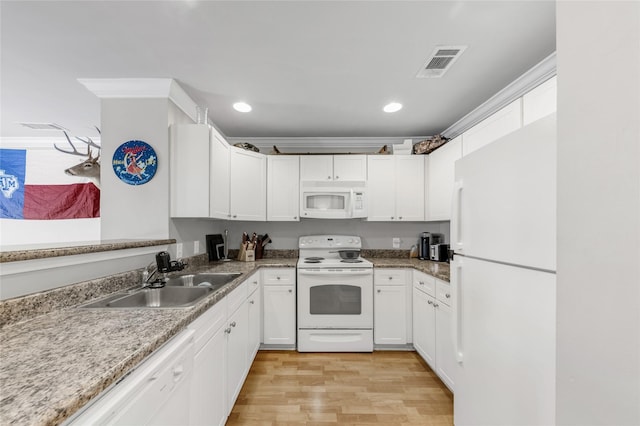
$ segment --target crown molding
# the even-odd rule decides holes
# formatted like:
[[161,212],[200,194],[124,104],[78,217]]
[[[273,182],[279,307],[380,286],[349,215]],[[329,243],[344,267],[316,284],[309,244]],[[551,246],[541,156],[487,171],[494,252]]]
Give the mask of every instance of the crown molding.
[[112,98],[166,98],[170,100],[181,110],[195,122],[196,104],[178,83],[174,79],[166,78],[127,78],[105,79],[90,79],[82,78],[77,81],[83,85],[91,92],[101,99]]
[[556,75],[556,53],[554,52],[526,72],[500,91],[442,132],[443,136],[452,139],[456,137],[499,110],[504,107],[550,78]]

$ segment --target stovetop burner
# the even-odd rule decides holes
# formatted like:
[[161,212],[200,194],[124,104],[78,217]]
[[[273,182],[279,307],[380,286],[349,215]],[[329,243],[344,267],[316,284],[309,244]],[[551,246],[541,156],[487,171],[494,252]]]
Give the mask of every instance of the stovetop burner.
[[321,261],[325,259],[322,257],[305,257],[304,260],[307,261]]
[[361,263],[364,261],[361,259],[345,259],[341,260],[341,263]]

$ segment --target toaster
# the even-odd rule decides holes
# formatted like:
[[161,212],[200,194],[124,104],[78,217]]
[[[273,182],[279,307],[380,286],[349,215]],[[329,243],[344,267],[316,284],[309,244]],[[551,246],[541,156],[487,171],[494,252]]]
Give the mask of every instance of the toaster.
[[443,262],[448,261],[448,257],[449,245],[447,244],[431,244],[430,247],[430,260],[434,261]]

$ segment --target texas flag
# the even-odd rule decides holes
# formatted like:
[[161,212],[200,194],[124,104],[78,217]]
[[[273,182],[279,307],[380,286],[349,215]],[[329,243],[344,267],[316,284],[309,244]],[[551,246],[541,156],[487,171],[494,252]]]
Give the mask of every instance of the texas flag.
[[100,190],[92,183],[76,183],[64,184],[50,183],[55,181],[48,172],[43,174],[42,170],[46,170],[49,161],[38,152],[18,149],[0,149],[0,218],[41,220],[56,219],[96,218],[100,216]]

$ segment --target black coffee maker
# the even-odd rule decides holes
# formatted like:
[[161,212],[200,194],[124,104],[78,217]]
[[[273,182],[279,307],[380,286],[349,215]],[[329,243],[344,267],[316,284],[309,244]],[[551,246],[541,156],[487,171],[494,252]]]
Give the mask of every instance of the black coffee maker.
[[421,232],[418,242],[418,253],[419,259],[424,260],[430,260],[430,246],[433,244],[441,244],[444,240],[444,236],[441,234],[425,232]]

